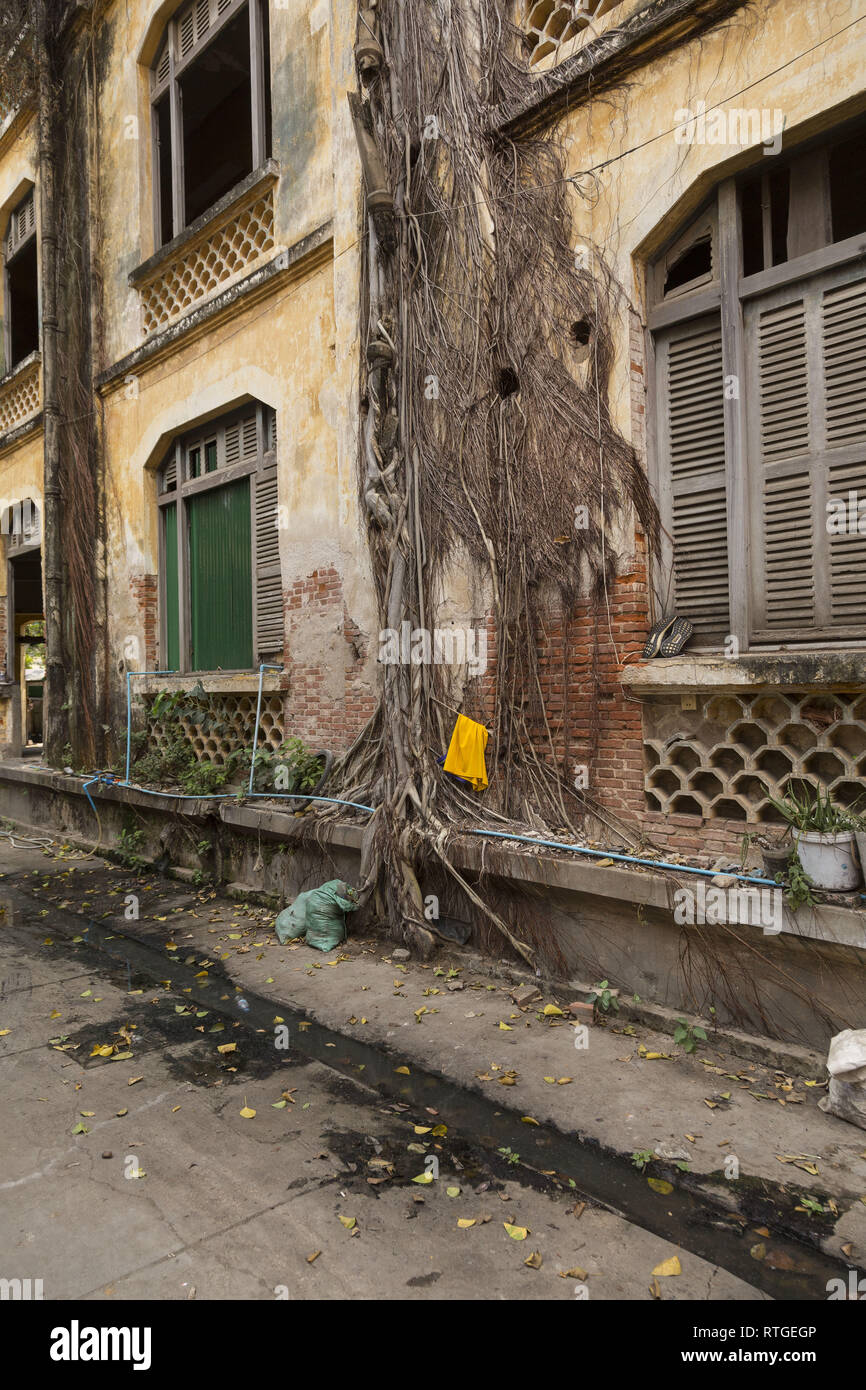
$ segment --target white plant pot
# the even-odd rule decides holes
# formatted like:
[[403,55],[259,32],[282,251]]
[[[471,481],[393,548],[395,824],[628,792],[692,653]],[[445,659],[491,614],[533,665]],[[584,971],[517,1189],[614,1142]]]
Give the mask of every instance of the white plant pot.
[[803,868],[815,887],[827,891],[849,891],[858,887],[861,881],[861,873],[854,846],[854,832],[848,831],[829,834],[795,831],[794,835],[800,860]]

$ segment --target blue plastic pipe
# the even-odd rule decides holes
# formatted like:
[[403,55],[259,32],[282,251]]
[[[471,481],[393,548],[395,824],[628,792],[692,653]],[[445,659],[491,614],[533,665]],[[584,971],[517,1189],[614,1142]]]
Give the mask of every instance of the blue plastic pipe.
[[261,710],[263,687],[263,678],[265,670],[282,671],[282,666],[263,663],[260,665],[257,707],[252,751],[249,784],[249,795],[253,795],[253,785],[255,766],[255,758],[257,751],[257,744]]

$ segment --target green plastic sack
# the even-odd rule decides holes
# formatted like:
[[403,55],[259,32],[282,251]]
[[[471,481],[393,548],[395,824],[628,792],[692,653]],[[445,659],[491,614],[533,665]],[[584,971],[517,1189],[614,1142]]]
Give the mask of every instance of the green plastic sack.
[[317,889],[300,894],[289,907],[278,915],[275,925],[276,933],[281,943],[304,936],[308,944],[324,952],[331,951],[346,938],[345,914],[358,908],[356,891],[342,880],[331,880]]

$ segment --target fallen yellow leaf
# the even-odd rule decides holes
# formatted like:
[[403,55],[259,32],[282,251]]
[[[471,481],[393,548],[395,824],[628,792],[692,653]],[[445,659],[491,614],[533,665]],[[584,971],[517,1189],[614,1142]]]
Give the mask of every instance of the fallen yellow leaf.
[[667,1195],[673,1191],[673,1185],[669,1182],[665,1180],[652,1177],[648,1177],[647,1181],[652,1190],[662,1195]]
[[682,1267],[678,1256],[674,1256],[664,1261],[654,1268],[652,1272],[653,1276],[668,1277],[676,1276],[682,1274]]
[[527,1236],[529,1232],[528,1228],[518,1226],[507,1223],[503,1223],[504,1227],[506,1231],[512,1239],[520,1241],[524,1240]]
[[473,1227],[476,1223],[475,1219],[462,1218],[457,1220],[457,1226],[462,1229],[467,1229]]

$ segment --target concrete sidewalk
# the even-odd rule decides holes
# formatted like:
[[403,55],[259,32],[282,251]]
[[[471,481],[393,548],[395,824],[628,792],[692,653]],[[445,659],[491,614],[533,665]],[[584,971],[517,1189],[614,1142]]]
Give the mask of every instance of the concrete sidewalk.
[[[288,1009],[342,1037],[378,1049],[399,1081],[398,1066],[437,1074],[468,1096],[481,1097],[526,1126],[527,1148],[533,1122],[557,1132],[587,1152],[618,1158],[654,1192],[672,1186],[692,1192],[739,1224],[756,1261],[764,1258],[765,1223],[853,1266],[866,1266],[866,1134],[818,1109],[826,1072],[806,1078],[744,1060],[710,1040],[689,1057],[666,1034],[612,1017],[582,1031],[568,1013],[569,999],[546,993],[520,1008],[510,999],[515,986],[471,967],[459,951],[428,965],[398,959],[381,940],[350,938],[340,949],[325,956],[304,944],[279,945],[270,911],[150,875],[139,877],[99,860],[65,862],[23,850],[11,856],[9,881],[45,905],[103,922],[164,952],[167,975],[183,961],[203,991],[232,982],[236,991],[272,1002],[275,1018]],[[130,892],[141,900],[138,921],[124,920],[123,903]],[[640,1171],[631,1159],[638,1152],[648,1160]]]

